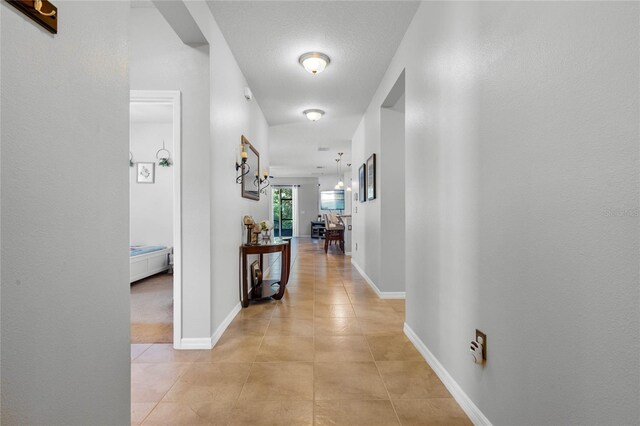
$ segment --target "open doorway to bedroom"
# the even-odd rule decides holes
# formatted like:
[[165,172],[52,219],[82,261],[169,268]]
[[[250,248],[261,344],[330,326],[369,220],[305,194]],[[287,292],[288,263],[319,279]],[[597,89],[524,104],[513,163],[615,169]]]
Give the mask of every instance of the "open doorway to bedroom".
[[130,261],[131,343],[172,343],[179,334],[179,323],[180,297],[180,171],[180,93],[175,91],[131,91],[130,110]]

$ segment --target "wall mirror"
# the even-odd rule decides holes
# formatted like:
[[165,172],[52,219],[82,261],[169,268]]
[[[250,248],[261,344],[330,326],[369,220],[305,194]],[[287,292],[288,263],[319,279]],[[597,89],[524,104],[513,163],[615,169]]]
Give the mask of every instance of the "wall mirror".
[[259,184],[260,186],[259,178],[260,164],[259,153],[247,139],[243,136],[241,136],[241,141],[244,151],[248,153],[247,164],[249,167],[249,171],[242,179],[241,192],[242,190],[242,197],[254,200],[260,200]]

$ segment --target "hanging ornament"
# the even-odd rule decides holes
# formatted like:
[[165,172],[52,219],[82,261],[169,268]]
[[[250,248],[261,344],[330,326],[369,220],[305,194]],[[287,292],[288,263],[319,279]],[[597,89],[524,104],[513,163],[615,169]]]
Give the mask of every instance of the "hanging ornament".
[[162,167],[168,167],[172,165],[172,163],[170,160],[170,153],[165,147],[165,143],[163,139],[163,148],[157,151],[156,156],[156,157],[159,161],[158,160],[158,165]]

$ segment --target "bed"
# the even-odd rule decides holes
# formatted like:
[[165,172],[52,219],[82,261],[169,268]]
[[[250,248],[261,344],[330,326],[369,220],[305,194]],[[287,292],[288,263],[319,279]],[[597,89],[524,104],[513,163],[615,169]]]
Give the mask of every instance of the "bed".
[[173,252],[172,247],[158,246],[130,246],[130,283],[170,269],[172,264],[171,257]]

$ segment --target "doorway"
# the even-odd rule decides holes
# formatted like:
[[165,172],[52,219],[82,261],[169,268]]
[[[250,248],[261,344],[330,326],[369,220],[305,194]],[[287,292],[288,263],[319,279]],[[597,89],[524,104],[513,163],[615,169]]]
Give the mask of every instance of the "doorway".
[[381,177],[380,181],[381,193],[380,202],[381,227],[380,231],[381,241],[381,271],[381,288],[389,297],[398,298],[403,298],[405,294],[405,248],[406,234],[405,211],[406,202],[404,190],[405,186],[405,72],[402,71],[380,108],[380,119],[381,151],[380,159]]
[[131,343],[173,343],[175,347],[181,343],[181,291],[182,287],[181,226],[181,189],[180,180],[181,158],[181,95],[179,91],[145,91],[131,90],[130,95],[130,118],[131,122],[129,163],[130,169],[130,247],[131,331]]
[[291,186],[283,186],[281,187],[274,187],[272,193],[272,205],[274,229],[274,237],[290,237],[294,236],[294,188]]

